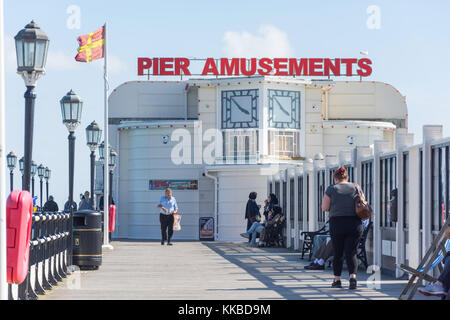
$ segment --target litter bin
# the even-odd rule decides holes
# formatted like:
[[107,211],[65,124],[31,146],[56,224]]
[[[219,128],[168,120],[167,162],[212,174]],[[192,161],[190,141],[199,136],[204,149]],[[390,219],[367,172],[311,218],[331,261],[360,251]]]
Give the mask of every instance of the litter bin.
[[89,210],[82,210],[73,213],[73,264],[78,266],[82,269],[86,269],[97,270],[102,263],[102,218],[101,212]]

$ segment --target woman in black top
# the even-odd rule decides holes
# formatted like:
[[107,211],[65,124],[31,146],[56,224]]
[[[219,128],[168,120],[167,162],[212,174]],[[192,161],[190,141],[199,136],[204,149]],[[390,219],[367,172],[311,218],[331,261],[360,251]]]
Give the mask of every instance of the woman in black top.
[[334,254],[333,266],[335,279],[332,285],[333,288],[342,288],[341,277],[343,262],[343,256],[345,255],[346,261],[350,276],[350,289],[357,289],[357,271],[358,267],[357,250],[359,244],[363,233],[363,227],[362,222],[356,214],[355,205],[356,198],[358,191],[355,184],[348,182],[348,174],[346,168],[342,167],[335,171],[334,177],[335,185],[330,186],[326,191],[322,204],[322,211],[329,211],[330,221],[330,233]]

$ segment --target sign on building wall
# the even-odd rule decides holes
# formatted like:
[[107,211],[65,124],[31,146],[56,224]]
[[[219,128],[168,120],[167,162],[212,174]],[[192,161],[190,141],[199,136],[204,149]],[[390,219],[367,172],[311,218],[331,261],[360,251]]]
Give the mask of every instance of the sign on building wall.
[[150,190],[154,191],[161,190],[167,190],[165,189],[170,188],[173,190],[198,190],[198,180],[150,180],[149,186]]

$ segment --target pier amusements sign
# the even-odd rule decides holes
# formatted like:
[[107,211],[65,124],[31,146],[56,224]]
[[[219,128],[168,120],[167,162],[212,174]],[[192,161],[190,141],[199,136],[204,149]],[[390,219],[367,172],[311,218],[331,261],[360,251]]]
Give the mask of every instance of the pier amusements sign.
[[[275,76],[306,76],[310,77],[321,76],[345,76],[349,77],[353,76],[368,77],[372,74],[372,61],[367,58],[358,59],[354,58],[285,58],[253,58],[249,59],[245,58],[214,58],[198,59],[158,57],[160,58],[144,58],[140,57],[137,64],[139,76],[188,76],[192,75],[211,76],[266,76],[270,75]],[[190,69],[192,61],[203,63],[200,67],[201,73],[194,74]]]

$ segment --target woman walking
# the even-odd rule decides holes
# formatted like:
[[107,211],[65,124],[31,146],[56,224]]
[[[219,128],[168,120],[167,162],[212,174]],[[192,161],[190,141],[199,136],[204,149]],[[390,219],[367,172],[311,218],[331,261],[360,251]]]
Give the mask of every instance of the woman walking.
[[350,276],[350,282],[349,289],[353,290],[357,289],[357,272],[358,266],[357,249],[363,233],[363,227],[361,219],[357,216],[355,206],[356,199],[359,193],[356,185],[348,182],[348,174],[345,168],[341,166],[334,174],[334,179],[335,185],[328,187],[324,196],[322,204],[322,211],[329,211],[330,223],[330,234],[334,253],[333,268],[335,279],[332,285],[333,288],[342,288],[341,277],[343,262],[343,257],[345,257]]

